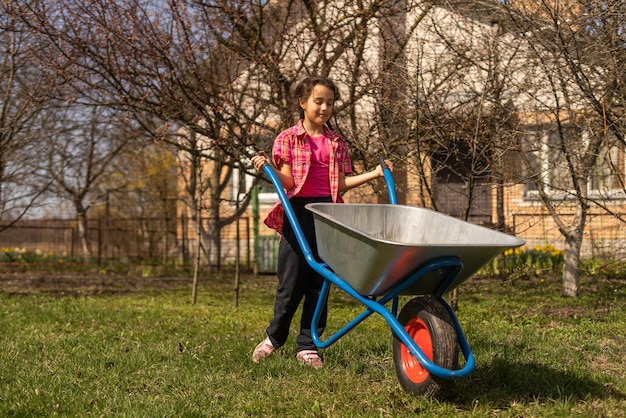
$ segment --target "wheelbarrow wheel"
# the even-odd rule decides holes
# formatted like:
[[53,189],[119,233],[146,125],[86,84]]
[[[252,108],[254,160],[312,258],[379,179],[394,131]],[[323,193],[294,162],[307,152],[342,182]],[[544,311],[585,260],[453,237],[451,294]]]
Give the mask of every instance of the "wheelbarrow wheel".
[[[445,306],[440,302],[431,297],[418,297],[409,301],[402,309],[398,317],[400,323],[429,360],[441,367],[449,370],[458,369],[459,346],[456,331],[451,317]],[[407,392],[422,396],[436,397],[444,395],[452,384],[451,380],[436,376],[428,372],[410,352],[394,333],[393,346],[393,355],[395,371],[401,387]]]

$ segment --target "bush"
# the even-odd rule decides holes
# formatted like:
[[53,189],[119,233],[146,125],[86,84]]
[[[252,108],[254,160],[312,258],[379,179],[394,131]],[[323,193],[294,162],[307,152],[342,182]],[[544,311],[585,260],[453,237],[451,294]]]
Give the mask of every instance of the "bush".
[[508,275],[531,276],[538,276],[547,273],[559,273],[562,271],[564,256],[564,251],[557,249],[551,245],[546,245],[529,249],[525,246],[506,250],[501,256],[495,259],[483,268],[482,273],[489,275],[499,275],[504,274]]

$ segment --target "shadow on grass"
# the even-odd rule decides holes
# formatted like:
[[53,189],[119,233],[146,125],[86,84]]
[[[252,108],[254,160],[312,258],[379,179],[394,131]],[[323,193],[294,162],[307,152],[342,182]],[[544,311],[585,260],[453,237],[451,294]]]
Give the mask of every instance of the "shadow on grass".
[[533,363],[526,363],[512,364],[504,359],[494,359],[488,367],[477,367],[473,373],[466,379],[458,380],[452,387],[449,402],[461,404],[483,403],[505,408],[516,402],[537,402],[563,400],[570,401],[613,398],[619,400],[626,400],[626,395],[617,389],[610,383],[601,383],[590,378],[569,372],[555,369],[545,365]]

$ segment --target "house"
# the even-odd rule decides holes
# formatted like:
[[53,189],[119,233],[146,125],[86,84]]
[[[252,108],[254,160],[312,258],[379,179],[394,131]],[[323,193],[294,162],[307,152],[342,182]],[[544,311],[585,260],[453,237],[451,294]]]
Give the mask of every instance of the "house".
[[[310,10],[295,6],[283,12],[291,24],[284,26],[294,31],[273,36],[281,59],[275,66],[286,75],[303,70],[303,63],[318,65],[325,53],[336,59],[329,71],[342,90],[342,96],[353,104],[339,116],[339,127],[348,126],[347,136],[358,139],[373,133],[381,137],[382,144],[364,141],[357,147],[360,155],[385,147],[403,168],[397,172],[402,204],[429,207],[474,222],[503,229],[526,240],[529,246],[550,244],[563,249],[563,227],[555,223],[556,215],[566,223],[576,218],[580,195],[589,203],[583,249],[585,256],[616,250],[626,252],[626,237],[624,221],[626,217],[626,163],[624,144],[596,130],[602,121],[592,112],[583,93],[561,69],[565,59],[542,45],[532,44],[538,33],[551,31],[549,21],[542,12],[533,10],[527,15],[535,18],[527,28],[499,1],[449,1],[406,3],[403,10],[398,9],[384,19],[372,18],[368,22],[349,6],[336,4],[323,10],[326,26],[333,28],[350,19],[362,23],[366,34],[351,32],[352,38],[343,38],[335,32],[322,32],[337,37],[330,40],[318,38],[321,28],[309,25]],[[595,157],[593,168],[574,175],[589,174],[583,190],[575,190],[570,169],[572,158],[587,150]],[[344,200],[374,202],[384,199],[383,186],[379,184],[373,187],[368,185],[347,193]],[[232,213],[233,197],[252,182],[233,175],[233,184],[222,210],[224,214]],[[356,64],[353,60],[357,50],[346,50],[338,57],[331,54],[360,34],[364,36],[361,44],[365,52]],[[277,199],[264,188],[259,196],[259,220]],[[252,61],[250,70],[241,76],[251,79],[261,73]],[[261,223],[257,235],[264,236],[274,234]],[[271,1],[262,7],[281,7],[280,2]],[[601,136],[604,146],[593,147]],[[554,211],[547,210],[546,195]],[[284,47],[278,40],[289,38]],[[517,4],[535,4],[518,0]],[[346,23],[346,31],[354,28]]]

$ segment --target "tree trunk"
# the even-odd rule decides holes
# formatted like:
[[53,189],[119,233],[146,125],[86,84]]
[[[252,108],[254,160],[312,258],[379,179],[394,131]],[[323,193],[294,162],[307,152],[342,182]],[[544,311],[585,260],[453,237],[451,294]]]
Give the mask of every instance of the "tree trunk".
[[582,233],[568,234],[565,242],[564,265],[562,279],[562,290],[563,296],[570,297],[578,297],[578,292],[579,274],[580,256],[582,241]]
[[88,229],[86,211],[78,211],[77,216],[77,226],[82,253],[83,256],[87,259],[91,259],[92,255],[91,246],[88,237]]
[[219,211],[211,211],[213,212],[209,222],[210,227],[208,233],[208,239],[210,246],[207,252],[207,259],[212,270],[217,271],[221,270],[221,240],[220,215]]
[[208,211],[209,213],[209,224],[207,234],[207,241],[209,245],[206,255],[208,263],[212,271],[219,271],[221,267],[221,222],[220,218],[221,184],[221,178],[222,172],[221,167],[221,163],[215,162],[212,166],[210,183],[211,185],[209,192],[210,198]]
[[197,291],[200,271],[200,267],[202,243],[201,244],[202,234],[201,207],[200,204],[201,198],[201,194],[202,193],[198,192],[198,197],[196,201],[195,214],[197,228],[196,243],[196,248],[194,262],[194,270],[192,288],[192,305],[195,305],[197,300]]

